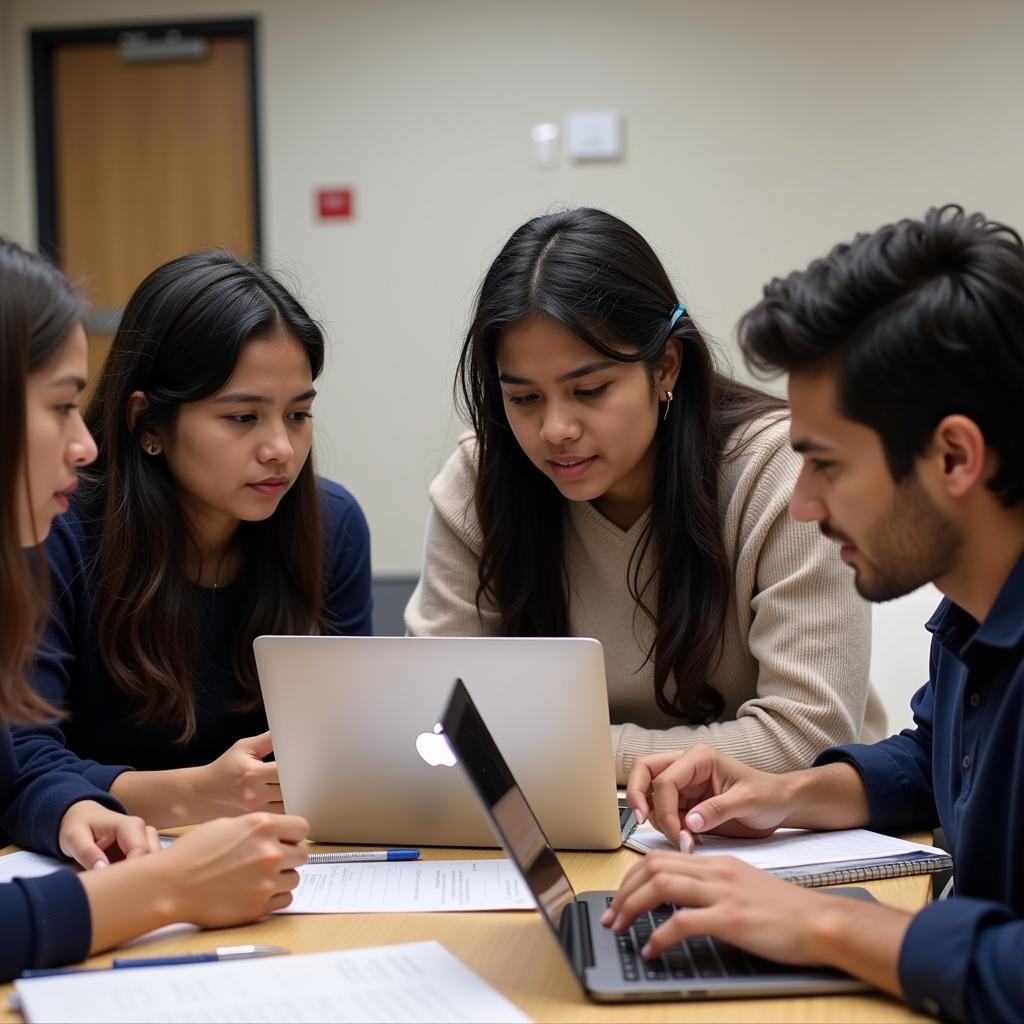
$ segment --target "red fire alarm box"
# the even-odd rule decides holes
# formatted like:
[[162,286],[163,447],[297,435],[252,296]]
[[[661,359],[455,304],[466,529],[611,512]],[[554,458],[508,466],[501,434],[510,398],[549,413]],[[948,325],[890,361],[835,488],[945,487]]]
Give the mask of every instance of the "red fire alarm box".
[[322,220],[351,218],[353,214],[353,190],[349,188],[332,188],[319,188],[316,193],[318,217]]

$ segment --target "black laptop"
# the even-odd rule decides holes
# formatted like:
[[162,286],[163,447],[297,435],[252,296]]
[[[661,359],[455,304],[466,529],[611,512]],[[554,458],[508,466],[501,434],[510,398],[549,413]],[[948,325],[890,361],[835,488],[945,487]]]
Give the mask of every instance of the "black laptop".
[[[667,951],[660,959],[646,961],[638,955],[654,928],[677,909],[667,904],[639,917],[628,934],[618,936],[599,922],[615,892],[575,892],[462,681],[456,681],[440,727],[476,791],[498,839],[523,876],[571,969],[588,995],[601,1002],[652,1000],[729,998],[857,992],[870,988],[866,983],[835,970],[793,967],[764,960],[707,936],[693,937]],[[871,898],[864,890],[847,890],[848,895]]]

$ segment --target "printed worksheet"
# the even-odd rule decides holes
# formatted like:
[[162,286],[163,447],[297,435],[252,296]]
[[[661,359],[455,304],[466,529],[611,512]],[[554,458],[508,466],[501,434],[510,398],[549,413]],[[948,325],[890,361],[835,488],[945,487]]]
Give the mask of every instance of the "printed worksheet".
[[55,1021],[79,1024],[98,1022],[373,1022],[527,1022],[531,1019],[438,943],[431,941],[365,949],[193,965],[90,972],[19,981],[15,983],[24,1018],[32,1024]]
[[295,892],[292,904],[277,913],[339,913],[528,910],[536,908],[534,900],[515,867],[506,859],[479,860],[424,860],[400,862],[356,862],[304,866],[299,869],[300,883]]

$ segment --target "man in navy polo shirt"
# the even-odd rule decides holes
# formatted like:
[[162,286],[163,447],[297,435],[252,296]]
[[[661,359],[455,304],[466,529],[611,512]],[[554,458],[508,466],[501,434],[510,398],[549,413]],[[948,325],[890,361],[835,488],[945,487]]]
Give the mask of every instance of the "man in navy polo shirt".
[[892,833],[943,826],[954,858],[955,895],[913,915],[793,886],[732,859],[653,854],[628,873],[604,923],[620,931],[640,912],[667,900],[686,907],[655,931],[647,951],[653,956],[688,935],[710,933],[761,955],[794,964],[830,964],[862,977],[925,1012],[953,1020],[1024,1020],[1024,428],[1024,245],[1014,230],[948,206],[853,239],[806,269],[766,285],[763,299],[741,321],[740,339],[749,363],[762,372],[788,371],[793,446],[805,459],[789,508],[796,519],[819,522],[868,600],[887,601],[932,581],[947,597],[927,625],[933,634],[929,680],[912,701],[916,727],[872,746],[853,745],[825,750],[812,769],[781,775],[763,774],[703,746],[646,758],[633,768],[628,791],[632,806],[688,851],[700,832],[762,836],[781,826],[833,829],[867,826]]

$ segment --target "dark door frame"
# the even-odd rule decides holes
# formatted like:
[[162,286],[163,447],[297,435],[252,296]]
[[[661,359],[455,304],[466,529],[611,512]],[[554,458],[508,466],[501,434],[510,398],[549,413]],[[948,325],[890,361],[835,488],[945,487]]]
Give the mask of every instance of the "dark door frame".
[[254,18],[228,20],[126,23],[97,26],[34,30],[30,32],[35,164],[38,248],[60,263],[60,229],[57,212],[53,64],[54,52],[59,45],[69,44],[117,42],[124,32],[140,32],[160,38],[169,30],[178,30],[184,35],[195,34],[211,37],[241,37],[249,42],[249,77],[252,130],[253,205],[253,239],[256,259],[262,262],[262,234],[259,111],[257,63],[257,23]]

